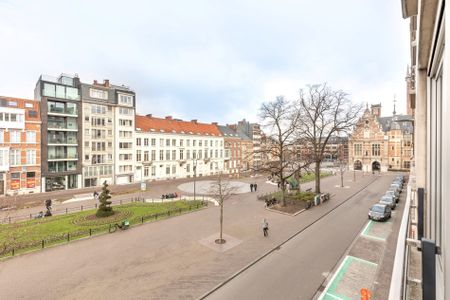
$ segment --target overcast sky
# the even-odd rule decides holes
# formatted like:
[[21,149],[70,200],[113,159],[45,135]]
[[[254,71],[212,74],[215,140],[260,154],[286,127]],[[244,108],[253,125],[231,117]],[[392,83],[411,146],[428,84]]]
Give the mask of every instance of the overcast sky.
[[400,0],[320,0],[224,1],[214,0],[196,1],[126,1],[0,0],[0,95],[28,98],[32,98],[35,84],[40,74],[57,75],[61,73],[78,74],[82,81],[90,83],[94,80],[110,79],[111,83],[128,85],[137,92],[137,112],[210,122],[231,123],[243,118],[257,122],[257,112],[262,102],[272,100],[279,94],[291,99],[296,98],[299,89],[307,84],[326,82],[335,89],[345,90],[355,102],[382,103],[382,115],[391,115],[394,93],[397,99],[397,112],[405,112],[405,77],[408,60],[408,22],[402,19]]

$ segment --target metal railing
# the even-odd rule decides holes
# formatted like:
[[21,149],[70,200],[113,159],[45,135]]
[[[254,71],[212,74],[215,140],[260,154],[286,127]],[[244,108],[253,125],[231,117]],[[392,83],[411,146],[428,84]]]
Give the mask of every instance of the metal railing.
[[396,251],[393,268],[389,293],[389,300],[409,299],[408,292],[408,285],[420,283],[420,279],[411,278],[409,277],[411,260],[411,247],[418,245],[417,235],[417,231],[412,230],[413,226],[415,226],[417,218],[416,213],[416,192],[413,187],[415,184],[415,178],[411,175],[407,187],[407,193],[404,212],[402,218],[397,243]]

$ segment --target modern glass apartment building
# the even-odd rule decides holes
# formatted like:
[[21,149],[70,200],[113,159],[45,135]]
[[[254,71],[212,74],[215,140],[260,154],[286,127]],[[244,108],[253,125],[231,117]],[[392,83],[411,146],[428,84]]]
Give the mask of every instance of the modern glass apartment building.
[[73,189],[81,187],[81,120],[80,81],[78,77],[63,74],[56,78],[45,75],[41,75],[36,85],[35,92],[35,99],[40,101],[40,109],[42,124],[41,162],[42,174],[42,191],[50,191],[62,189]]

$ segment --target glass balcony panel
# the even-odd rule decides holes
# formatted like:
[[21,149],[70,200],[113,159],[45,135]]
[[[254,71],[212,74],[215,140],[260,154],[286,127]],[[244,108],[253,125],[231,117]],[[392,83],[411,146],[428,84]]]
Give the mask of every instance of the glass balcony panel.
[[72,100],[79,100],[80,98],[80,94],[79,96],[78,90],[77,88],[67,87],[66,88],[66,98]]
[[59,98],[65,99],[65,88],[64,86],[56,85],[56,97]]
[[55,97],[55,85],[46,83],[44,83],[43,95],[46,96],[51,97]]

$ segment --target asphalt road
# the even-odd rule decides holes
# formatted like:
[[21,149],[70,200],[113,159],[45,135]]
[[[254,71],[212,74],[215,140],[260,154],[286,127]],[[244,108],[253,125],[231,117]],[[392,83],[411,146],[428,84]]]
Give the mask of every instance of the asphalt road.
[[[340,183],[339,175],[322,179],[322,188],[334,195],[330,201],[293,217],[265,210],[262,202],[256,200],[256,192],[237,195],[225,202],[224,233],[241,241],[239,245],[224,252],[217,252],[201,244],[201,240],[212,235],[218,235],[219,221],[219,207],[212,207],[196,212],[136,227],[129,230],[73,242],[0,262],[0,299],[196,299],[295,234],[320,219],[278,250],[221,289],[214,297],[245,299],[309,299],[321,284],[366,221],[367,210],[371,203],[377,202],[391,178],[388,174],[381,177],[371,175],[359,176],[355,183],[350,173],[344,180],[348,188],[335,187]],[[270,226],[269,238],[263,238],[260,225],[262,218],[268,218]],[[353,194],[374,181],[368,188],[326,216],[322,217]],[[276,187],[265,184],[259,179],[258,192],[273,191]],[[313,183],[307,183],[302,188],[312,187]]]
[[366,188],[304,230],[273,252],[240,274],[210,295],[205,299],[312,299],[323,282],[325,274],[332,270],[342,256],[366,223],[368,208],[379,199],[391,182],[391,177],[383,176],[371,184]]

